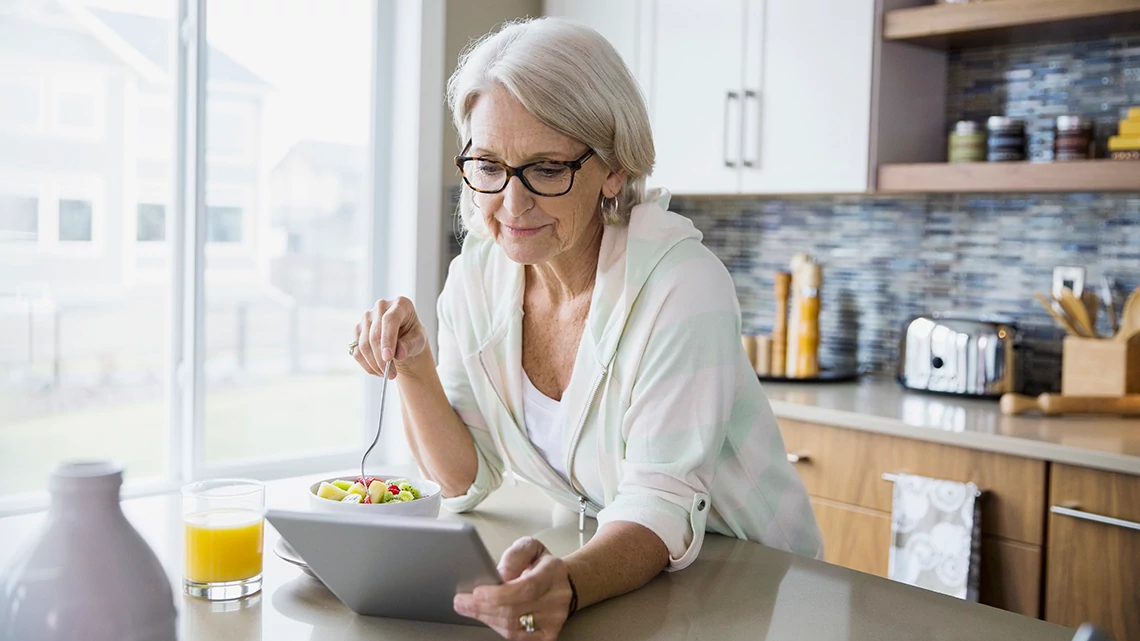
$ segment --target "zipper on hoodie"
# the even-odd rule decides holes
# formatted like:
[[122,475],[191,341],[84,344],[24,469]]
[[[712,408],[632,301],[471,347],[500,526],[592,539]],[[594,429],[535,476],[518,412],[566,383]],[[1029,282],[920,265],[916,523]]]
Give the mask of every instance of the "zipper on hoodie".
[[[594,506],[596,512],[602,509],[585,497],[585,491],[580,492],[570,483],[565,482],[560,475],[541,454],[534,452],[551,473],[553,477],[557,478],[563,485],[568,487],[568,493],[576,497],[579,505],[579,532],[584,531],[584,522],[587,506]],[[510,411],[503,397],[499,392],[492,379],[483,358],[483,351],[479,350],[479,357],[480,364],[489,384],[505,412],[510,416]],[[491,432],[504,456],[509,470],[514,467],[509,453],[503,445],[496,429],[492,428]],[[590,406],[582,418],[582,423],[575,432],[575,437],[570,450],[574,449],[573,445],[579,436]],[[599,378],[590,401],[591,407],[601,382],[602,378]],[[573,476],[568,466],[567,471],[567,477]],[[605,372],[603,368],[603,378]]]
[[[599,391],[608,371],[608,367],[604,366],[596,380],[587,404],[573,433],[566,454],[566,465],[567,475],[571,490],[578,496],[580,509],[579,522],[579,530],[583,531],[587,505],[592,504],[586,496],[584,488],[575,487],[574,482],[573,466],[576,449],[589,414],[593,406]],[[595,512],[601,511],[601,506],[595,506]]]

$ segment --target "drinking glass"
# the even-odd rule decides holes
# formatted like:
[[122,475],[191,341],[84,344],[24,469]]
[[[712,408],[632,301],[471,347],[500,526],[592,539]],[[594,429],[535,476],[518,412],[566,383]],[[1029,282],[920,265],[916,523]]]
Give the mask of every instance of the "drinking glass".
[[260,592],[262,584],[265,490],[261,482],[248,479],[215,479],[192,483],[182,488],[182,510],[185,538],[183,588],[188,595],[214,601],[238,599]]

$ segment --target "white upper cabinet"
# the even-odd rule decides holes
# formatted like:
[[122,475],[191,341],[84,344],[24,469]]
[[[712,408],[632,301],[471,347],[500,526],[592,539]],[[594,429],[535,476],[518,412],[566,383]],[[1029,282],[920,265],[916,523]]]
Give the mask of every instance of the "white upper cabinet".
[[732,193],[740,190],[742,88],[745,0],[718,0],[714,2],[693,2],[689,0],[656,0],[652,5],[652,71],[649,91],[656,152],[656,168],[648,183],[653,186],[663,186],[676,193]]
[[614,43],[641,83],[648,102],[657,153],[656,169],[648,182],[680,194],[737,194],[853,193],[867,191],[870,184],[872,100],[876,9],[875,0],[718,0],[698,3],[691,0],[546,0],[547,14],[568,16],[594,27]]
[[748,193],[862,192],[868,190],[870,144],[875,8],[873,0],[750,0],[748,14],[744,85],[744,151],[741,192]]

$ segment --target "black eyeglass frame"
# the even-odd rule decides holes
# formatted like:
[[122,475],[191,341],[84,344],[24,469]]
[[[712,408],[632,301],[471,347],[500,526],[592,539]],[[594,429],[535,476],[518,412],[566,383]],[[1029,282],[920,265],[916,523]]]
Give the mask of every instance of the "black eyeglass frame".
[[[564,195],[573,189],[575,174],[581,170],[587,160],[595,154],[594,149],[588,149],[580,158],[570,161],[543,160],[516,167],[489,158],[469,156],[465,155],[472,145],[470,140],[459,155],[455,156],[454,161],[465,183],[474,191],[485,194],[493,194],[500,193],[506,189],[511,177],[517,177],[527,190],[536,195],[544,197],[556,197]],[[564,166],[571,170],[571,176],[569,185],[566,190],[555,194],[545,194],[538,191],[530,184],[523,174],[526,169],[543,164],[554,164]],[[463,165],[469,161],[479,161],[492,163],[504,169],[507,175],[500,189],[490,191],[478,189],[471,184],[463,169]]]

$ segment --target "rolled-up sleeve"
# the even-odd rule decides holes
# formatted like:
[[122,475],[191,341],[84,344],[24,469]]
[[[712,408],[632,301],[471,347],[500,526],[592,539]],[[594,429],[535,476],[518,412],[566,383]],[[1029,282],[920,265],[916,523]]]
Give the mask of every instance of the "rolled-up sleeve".
[[732,280],[719,261],[711,265],[697,254],[692,269],[669,269],[668,293],[653,312],[652,326],[632,389],[629,407],[623,419],[624,452],[616,497],[598,515],[599,527],[614,521],[635,522],[654,532],[669,549],[669,571],[688,567],[699,553],[711,504],[710,490],[739,388],[737,378],[741,373],[740,316]]
[[479,410],[471,386],[470,375],[464,363],[463,353],[455,332],[454,311],[457,307],[454,301],[457,286],[454,277],[450,276],[437,303],[437,315],[439,324],[437,373],[450,404],[472,435],[476,452],[478,467],[474,481],[463,495],[442,499],[442,507],[452,512],[465,512],[474,508],[501,485],[503,472],[502,462],[486,422]]

